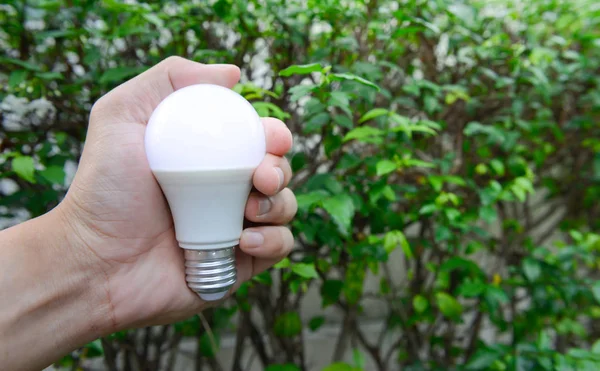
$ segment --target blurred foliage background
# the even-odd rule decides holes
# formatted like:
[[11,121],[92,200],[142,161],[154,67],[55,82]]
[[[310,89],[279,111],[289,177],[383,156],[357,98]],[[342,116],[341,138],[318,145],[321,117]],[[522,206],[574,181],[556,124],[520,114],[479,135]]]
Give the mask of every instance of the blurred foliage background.
[[[234,63],[242,68],[243,80],[235,89],[252,102],[260,115],[281,117],[294,133],[296,145],[290,158],[295,174],[292,185],[298,197],[299,213],[292,226],[298,248],[270,272],[257,276],[221,307],[173,325],[119,333],[94,342],[64,358],[59,367],[91,370],[95,360],[109,370],[173,370],[185,358],[192,369],[293,371],[298,370],[596,370],[600,368],[600,257],[600,127],[600,7],[595,1],[403,0],[257,0],[179,1],[5,0],[0,6],[0,214],[4,227],[41,214],[57,204],[69,185],[85,139],[88,114],[93,102],[113,87],[173,54],[206,63]],[[328,346],[309,348],[320,335]],[[226,353],[224,341],[233,339]]]

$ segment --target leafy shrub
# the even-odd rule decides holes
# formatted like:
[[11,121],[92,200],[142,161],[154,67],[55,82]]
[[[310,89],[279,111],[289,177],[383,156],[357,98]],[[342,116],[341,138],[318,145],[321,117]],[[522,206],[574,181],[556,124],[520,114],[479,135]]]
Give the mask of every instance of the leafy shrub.
[[[222,332],[235,329],[238,338],[233,369],[243,369],[244,341],[249,341],[263,366],[270,371],[308,369],[303,333],[318,330],[328,319],[320,315],[303,324],[298,310],[310,288],[320,291],[323,308],[334,308],[341,316],[339,337],[330,371],[367,369],[366,360],[376,369],[477,369],[508,370],[597,369],[600,365],[599,321],[600,285],[598,278],[600,170],[599,114],[600,110],[600,10],[586,1],[543,0],[525,3],[518,1],[294,1],[161,1],[151,3],[104,1],[35,1],[7,3],[0,8],[2,28],[0,167],[2,217],[24,218],[39,215],[57,204],[69,183],[64,169],[72,168],[80,155],[90,104],[114,86],[172,54],[208,63],[225,62],[242,66],[244,80],[235,88],[252,102],[261,115],[283,118],[296,136],[296,148],[290,158],[295,175],[292,185],[299,201],[299,213],[292,226],[299,247],[273,270],[250,281],[223,307],[174,325],[121,333],[88,345],[65,359],[64,364],[81,362],[82,358],[104,355],[110,369],[117,369],[117,355],[124,354],[125,362],[156,370],[162,362],[169,363],[182,338],[197,337],[197,364],[219,369],[214,349]],[[383,331],[373,339],[358,324],[374,301],[385,307]],[[377,289],[366,288],[369,280],[380,282]],[[344,357],[350,347],[355,357]]]

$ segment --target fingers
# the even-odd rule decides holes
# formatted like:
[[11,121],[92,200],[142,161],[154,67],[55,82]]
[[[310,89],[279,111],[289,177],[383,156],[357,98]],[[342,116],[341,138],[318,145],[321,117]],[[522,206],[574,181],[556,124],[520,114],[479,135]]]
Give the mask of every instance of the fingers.
[[260,192],[266,195],[270,196],[274,195],[283,189],[289,182],[292,175],[292,171],[289,162],[285,157],[281,157],[270,154],[267,154],[255,171],[253,178],[254,187]]
[[262,119],[265,132],[267,152],[277,156],[283,156],[291,149],[293,140],[291,132],[283,122],[277,119],[268,117]]
[[253,179],[254,187],[260,192],[268,196],[274,195],[286,187],[292,177],[292,173],[290,165],[286,158],[282,157],[291,149],[292,143],[292,134],[285,124],[280,120],[273,118],[262,118],[266,139],[267,154],[262,162],[255,171]]
[[256,223],[265,223],[283,225],[289,223],[293,218],[297,211],[297,204],[296,197],[290,189],[284,188],[282,191],[271,197],[266,196],[257,192],[251,194],[246,205],[245,216],[249,221]]
[[[254,259],[254,264],[262,265],[258,269],[263,270],[269,267],[268,263],[275,261],[279,261],[290,253],[293,247],[294,241],[292,233],[288,228],[281,226],[265,226],[245,229],[242,234],[239,245],[242,251],[249,255],[259,259]],[[258,274],[256,266],[253,270],[253,275]],[[261,259],[266,259],[266,262],[261,262]]]
[[240,80],[240,69],[233,65],[207,65],[178,57],[170,57],[114,89],[97,101],[92,110],[93,115],[119,112],[128,116],[120,118],[145,124],[155,107],[166,97],[174,91],[190,85],[202,83],[209,83],[231,88]]

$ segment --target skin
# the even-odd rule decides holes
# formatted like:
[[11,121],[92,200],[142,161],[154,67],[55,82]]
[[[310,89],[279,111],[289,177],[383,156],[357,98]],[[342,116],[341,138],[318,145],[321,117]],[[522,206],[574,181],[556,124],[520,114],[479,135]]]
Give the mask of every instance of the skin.
[[[65,199],[55,208],[44,215],[0,232],[0,364],[8,370],[40,370],[85,343],[119,330],[170,323],[188,318],[209,306],[188,288],[185,281],[183,250],[177,245],[170,211],[162,193],[148,166],[143,146],[145,126],[154,108],[171,92],[192,84],[211,83],[231,88],[238,82],[241,73],[237,67],[229,65],[205,65],[172,56],[108,93],[95,103],[91,111],[87,138],[78,170]],[[247,202],[245,216],[249,227],[244,230],[237,253],[238,282],[232,292],[243,282],[268,268],[290,253],[294,238],[286,225],[296,214],[297,206],[294,194],[286,187],[292,175],[291,168],[284,156],[292,147],[292,135],[283,122],[272,118],[264,118],[268,153],[253,175],[254,188]]]

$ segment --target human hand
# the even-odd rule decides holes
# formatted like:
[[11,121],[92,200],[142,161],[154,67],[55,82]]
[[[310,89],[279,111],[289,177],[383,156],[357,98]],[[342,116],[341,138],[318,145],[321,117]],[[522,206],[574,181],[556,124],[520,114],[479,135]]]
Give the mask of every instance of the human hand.
[[[99,277],[99,294],[105,302],[112,331],[126,328],[169,323],[186,318],[202,310],[208,305],[188,288],[185,280],[183,250],[177,245],[171,213],[160,189],[149,167],[144,150],[144,137],[145,127],[155,107],[169,94],[175,90],[197,83],[211,83],[231,88],[238,82],[240,74],[238,67],[227,65],[204,65],[176,57],[171,57],[108,93],[95,104],[91,113],[88,134],[78,171],[65,199],[57,208],[68,226],[71,245],[81,250],[81,259],[96,270],[94,277]],[[270,267],[289,253],[293,245],[292,233],[284,226],[296,214],[297,206],[293,192],[286,187],[291,177],[291,169],[284,155],[290,150],[292,143],[291,133],[283,123],[275,119],[265,117],[263,121],[266,136],[267,154],[253,176],[254,190],[249,198],[245,212],[246,221],[258,225],[244,230],[236,256],[238,279],[234,291],[243,282]]]

